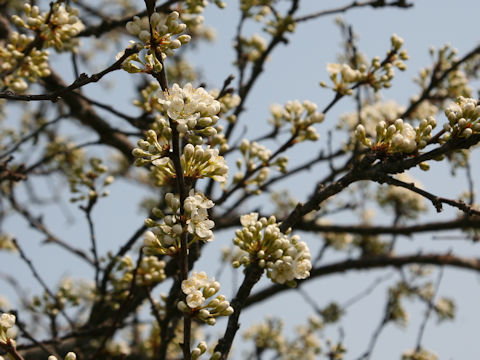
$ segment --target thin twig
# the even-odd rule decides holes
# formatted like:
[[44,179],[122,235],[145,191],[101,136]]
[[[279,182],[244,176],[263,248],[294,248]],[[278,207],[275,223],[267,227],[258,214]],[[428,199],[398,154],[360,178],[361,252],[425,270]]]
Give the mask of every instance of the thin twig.
[[62,305],[59,302],[58,298],[53,294],[39,274],[35,268],[32,262],[26,255],[23,250],[15,239],[12,239],[13,242],[18,251],[21,258],[27,265],[32,273],[34,277],[53,301],[59,311],[67,321],[72,329],[74,329],[75,325],[74,323],[65,312]]

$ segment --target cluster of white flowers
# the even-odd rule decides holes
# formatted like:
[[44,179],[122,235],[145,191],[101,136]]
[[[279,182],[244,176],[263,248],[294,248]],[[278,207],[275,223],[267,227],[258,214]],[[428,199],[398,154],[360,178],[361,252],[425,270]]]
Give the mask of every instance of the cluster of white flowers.
[[43,42],[43,47],[52,47],[59,51],[72,51],[78,44],[78,39],[74,38],[86,27],[78,17],[78,10],[64,5],[60,3],[53,4],[50,11],[41,13],[38,6],[32,6],[26,2],[23,7],[27,19],[23,19],[17,15],[12,15],[12,20],[16,25],[33,31],[39,35]]
[[0,250],[5,251],[10,251],[14,252],[17,251],[17,248],[14,243],[13,240],[14,239],[12,235],[5,233],[0,233]]
[[263,322],[252,325],[251,327],[244,331],[243,336],[245,340],[253,339],[257,348],[274,350],[280,354],[284,354],[286,350],[286,346],[287,340],[283,334],[284,322],[280,319],[267,317]]
[[401,360],[438,360],[438,356],[436,354],[425,349],[420,349],[418,350],[406,350],[402,355],[402,356]]
[[189,130],[194,130],[198,133],[208,136],[216,135],[216,131],[213,126],[218,120],[218,114],[221,108],[220,102],[216,100],[203,88],[195,88],[189,83],[182,88],[178,84],[174,84],[172,88],[165,92],[160,94],[158,101],[163,107],[168,116],[177,124],[177,129],[179,133],[184,134]]
[[39,78],[47,76],[51,73],[48,62],[48,52],[46,48],[52,47],[59,51],[73,51],[78,42],[75,36],[85,28],[77,16],[78,11],[68,6],[58,3],[52,5],[50,11],[41,13],[38,7],[26,3],[22,6],[27,19],[24,19],[17,15],[12,15],[12,21],[16,26],[35,33],[37,37],[22,32],[12,31],[7,42],[0,47],[0,71],[2,75],[0,86],[5,86],[17,92],[24,92],[28,87],[28,82],[35,82]]
[[138,148],[135,148],[132,152],[133,156],[136,157],[135,165],[141,167],[167,156],[170,148],[171,130],[165,121],[161,121],[160,126],[164,125],[160,131],[160,135],[159,136],[155,130],[148,130],[145,134],[146,140],[141,139],[137,142]]
[[14,343],[13,339],[11,339],[12,335],[13,327],[15,324],[16,319],[15,315],[6,313],[4,313],[0,315],[0,341],[4,343],[11,341],[13,345]]
[[214,226],[214,222],[208,218],[208,210],[215,204],[202,193],[192,189],[183,204],[184,213],[183,221],[180,215],[180,202],[179,197],[170,192],[165,195],[165,200],[171,214],[166,216],[158,209],[153,209],[153,213],[161,219],[161,223],[149,218],[145,220],[145,224],[152,229],[144,234],[145,253],[149,254],[168,254],[172,256],[178,252],[180,248],[180,236],[186,230],[192,237],[192,242],[197,241],[211,242],[214,238],[212,230]]
[[[350,65],[346,64],[331,63],[327,64],[327,70],[330,74],[330,78],[334,84],[332,88],[335,92],[344,95],[350,95],[354,93],[350,85],[361,83],[366,84],[371,87],[376,91],[382,88],[389,88],[395,73],[394,68],[397,68],[402,71],[406,70],[405,60],[409,59],[406,50],[399,51],[403,44],[403,39],[394,34],[391,38],[391,48],[387,55],[386,59],[382,62],[378,56],[374,57],[369,66],[362,64],[357,69],[353,69]],[[329,87],[323,80],[320,84],[323,87]]]
[[[438,107],[432,103],[434,102],[432,101],[425,100],[419,103],[414,109],[409,116],[410,119],[425,119],[431,117],[433,117],[437,115],[439,111],[439,107]],[[411,104],[412,103],[416,101],[417,101],[420,95],[416,95],[412,97],[410,99]]]
[[[353,69],[347,64],[332,63],[328,63],[326,69],[330,75],[330,79],[332,80],[334,84],[333,89],[337,92],[344,95],[350,95],[354,92],[350,88],[350,84],[360,82],[365,80],[367,76],[367,67],[363,65],[360,69]],[[319,84],[323,87],[327,87],[326,83],[322,82]]]
[[[237,159],[236,164],[237,167],[240,171],[245,163],[244,172],[239,171],[234,175],[233,182],[235,184],[242,181],[242,184],[245,188],[245,190],[259,194],[260,192],[259,187],[268,179],[270,172],[270,166],[275,166],[277,170],[283,173],[287,172],[286,167],[288,162],[288,158],[284,156],[280,156],[271,162],[272,151],[256,142],[251,142],[247,139],[243,139],[240,144],[239,149],[244,159]],[[257,168],[260,168],[256,175],[245,180],[245,174]]]
[[[162,59],[164,59],[168,56],[173,56],[173,50],[179,48],[190,41],[190,36],[185,34],[183,35],[179,35],[184,32],[187,26],[184,24],[178,23],[179,13],[175,11],[166,16],[163,14],[155,12],[150,16],[150,22],[147,17],[141,18],[135,16],[132,21],[128,22],[126,25],[126,30],[131,34],[138,37],[141,42],[141,45],[149,48],[154,52],[160,52],[162,55]],[[152,44],[156,46],[156,49],[151,49]],[[152,28],[153,34],[149,33]],[[178,35],[175,39],[172,38],[177,35]]]
[[209,325],[214,325],[216,322],[215,317],[222,316],[230,316],[234,311],[230,304],[223,295],[217,295],[214,299],[209,299],[216,295],[220,288],[220,284],[213,278],[209,279],[205,272],[198,272],[194,271],[189,278],[183,281],[181,286],[183,292],[186,296],[185,301],[180,301],[177,306],[180,311],[189,313],[194,317],[205,322]]
[[455,315],[456,306],[454,300],[449,298],[443,297],[441,297],[436,301],[435,306],[435,311],[438,316],[439,320],[453,319]]
[[[240,103],[240,97],[236,94],[228,93],[219,98],[219,90],[214,89],[207,93],[203,88],[195,89],[189,84],[182,88],[175,84],[168,93],[160,91],[158,82],[151,82],[141,92],[142,99],[133,101],[135,105],[141,107],[145,112],[152,113],[155,109],[158,113],[154,114],[155,120],[151,127],[159,136],[158,142],[163,145],[168,144],[171,138],[171,131],[168,118],[166,117],[169,112],[172,114],[171,119],[177,123],[177,129],[184,137],[186,141],[195,145],[203,144],[208,137],[207,142],[213,147],[218,147],[222,153],[228,150],[229,146],[223,132],[223,127],[217,123],[220,111],[228,122],[235,122],[235,114],[227,114]],[[178,110],[178,106],[183,100],[183,108]],[[207,112],[214,110],[215,114],[211,115]],[[196,100],[197,104],[192,104],[192,99]],[[219,103],[221,110],[216,110]]]
[[205,341],[201,341],[191,352],[191,358],[194,360],[198,359],[198,358],[206,352],[208,348],[206,343]]
[[276,13],[274,17],[270,17],[266,22],[264,30],[273,36],[275,36],[282,33],[287,32],[293,33],[296,28],[296,22],[293,16],[289,15],[283,16],[277,13]]
[[[219,151],[208,146],[204,148],[200,145],[194,146],[188,143],[184,148],[181,158],[181,162],[185,179],[191,181],[202,178],[211,178],[216,181],[225,182],[228,174],[228,167],[223,157],[219,155]],[[173,161],[168,157],[169,145],[159,143],[156,132],[150,129],[147,133],[146,140],[140,140],[138,143],[139,148],[135,148],[132,153],[137,158],[135,162],[135,166],[143,166],[149,163],[152,163],[152,174],[158,186],[162,186],[170,183],[170,181],[176,177],[176,172]],[[163,132],[171,134],[168,130]]]
[[[76,360],[77,358],[76,354],[73,352],[69,352],[65,355],[64,360]],[[52,355],[51,354],[48,358],[48,360],[58,360],[56,356]]]
[[[240,0],[240,9],[244,12],[245,16],[250,17],[254,17],[259,21],[262,19],[257,19],[257,16],[261,15],[262,17],[272,12],[270,7],[275,0]],[[255,12],[252,11],[255,10]]]
[[[141,260],[140,265],[137,270],[135,280],[137,286],[148,286],[159,283],[166,279],[165,268],[166,262],[153,255],[149,256],[144,256]],[[118,281],[114,282],[115,290],[118,291],[124,291],[129,289],[133,278],[133,273],[135,269],[135,265],[130,255],[125,255],[118,263],[117,270],[122,272],[122,276]]]
[[34,313],[41,314],[45,314],[51,317],[56,317],[63,309],[70,307],[72,308],[81,304],[84,305],[92,302],[95,296],[94,284],[83,279],[74,279],[67,277],[62,279],[55,292],[53,292],[53,299],[52,297],[52,293],[43,292],[43,294],[34,296],[29,306]]
[[240,104],[241,100],[240,96],[237,94],[228,92],[220,98],[218,98],[220,94],[218,89],[214,89],[210,91],[210,95],[217,99],[221,104],[221,112],[224,117],[228,122],[233,123],[236,121],[236,116],[233,114],[228,114],[228,112],[235,108]]
[[12,32],[7,44],[0,46],[0,71],[5,74],[0,81],[0,86],[5,86],[17,92],[24,92],[28,87],[27,81],[31,82],[35,82],[38,78],[47,76],[51,73],[48,62],[48,51],[34,48],[26,56],[24,51],[28,48],[34,39],[34,37],[16,32]]
[[287,101],[285,106],[274,104],[269,107],[272,115],[270,121],[276,128],[280,128],[284,123],[291,123],[291,133],[296,136],[295,140],[298,142],[306,140],[316,141],[320,138],[312,124],[321,123],[324,119],[324,114],[317,112],[317,105],[307,100],[302,103],[297,100],[292,101]]
[[[377,194],[378,203],[383,207],[390,207],[401,214],[402,216],[410,218],[416,218],[420,212],[425,212],[427,208],[424,197],[410,190],[396,186],[390,185],[385,187],[381,186],[378,191]],[[406,173],[397,174],[397,179],[406,183],[415,185],[416,187],[421,189],[422,187],[419,181],[411,177]]]
[[[178,23],[179,13],[175,11],[166,16],[156,12],[151,15],[150,20],[146,17],[140,18],[136,16],[132,20],[126,24],[126,30],[131,34],[138,37],[141,42],[133,42],[132,46],[148,50],[141,54],[135,53],[127,58],[122,64],[122,68],[129,73],[145,73],[160,72],[163,68],[162,61],[168,56],[173,56],[174,50],[179,48],[184,44],[188,43],[191,39],[190,35],[179,35],[186,30],[187,25],[182,23]],[[121,51],[116,58],[118,59],[124,55],[125,51]],[[154,34],[149,33],[151,28]],[[157,58],[159,55],[161,59]]]
[[[343,250],[353,243],[354,238],[352,234],[348,233],[324,232],[322,234],[326,245],[327,245],[337,250]],[[320,226],[325,225],[331,225],[332,223],[331,221],[323,218],[319,218],[315,220],[316,224]]]
[[263,217],[259,219],[257,213],[249,213],[251,214],[241,216],[241,222],[243,229],[236,231],[233,243],[248,254],[244,256],[239,260],[232,262],[235,267],[241,266],[242,264],[246,266],[252,262],[258,262],[259,266],[267,269],[267,276],[277,283],[282,284],[295,285],[295,279],[305,279],[310,275],[311,263],[310,261],[311,257],[310,252],[305,242],[301,242],[297,235],[289,237],[280,231],[276,218],[272,216],[268,219]]
[[[322,328],[323,324],[319,318],[310,317],[306,325],[297,326],[295,330],[296,334],[295,338],[291,340],[287,339],[282,333],[284,325],[282,319],[270,318],[267,317],[262,323],[255,324],[244,332],[243,337],[247,340],[254,340],[256,349],[270,350],[275,352],[274,358],[289,359],[316,360],[322,351],[321,341],[318,336],[317,332]],[[341,359],[339,356],[334,359]]]
[[160,88],[160,84],[156,81],[152,81],[147,84],[145,88],[140,91],[141,99],[135,99],[133,102],[134,105],[139,107],[147,113],[151,113],[155,110],[161,110],[160,104],[158,102],[158,91]]
[[457,49],[453,48],[448,44],[446,44],[437,49],[433,47],[430,48],[430,54],[434,62],[433,66],[421,69],[418,76],[414,80],[421,86],[422,90],[426,89],[429,85],[434,71],[437,72],[437,76],[443,72],[449,70],[447,77],[440,83],[436,87],[435,95],[439,98],[455,98],[459,96],[470,97],[472,96],[473,90],[468,84],[468,77],[465,71],[461,68],[451,69],[459,59]]
[[253,34],[251,38],[239,38],[242,46],[242,50],[245,54],[247,60],[253,62],[260,58],[262,54],[267,48],[267,43],[264,38],[257,34]]
[[477,100],[472,98],[466,98],[461,96],[457,98],[456,102],[449,105],[445,111],[445,114],[450,123],[443,125],[446,132],[442,137],[442,140],[446,141],[453,137],[462,137],[469,138],[472,134],[480,132],[480,106]]
[[187,231],[192,235],[194,239],[200,240],[206,242],[212,241],[215,238],[211,229],[214,227],[214,222],[208,219],[208,210],[214,206],[214,203],[202,193],[197,191],[191,190],[189,195],[184,202],[184,212],[186,217]]
[[267,149],[265,146],[261,145],[256,142],[251,142],[247,139],[243,139],[240,144],[239,148],[243,156],[245,157],[247,170],[252,170],[256,167],[255,160],[256,159],[265,164],[268,163],[272,154],[271,150]]
[[89,168],[87,168],[82,164],[71,169],[67,174],[71,192],[74,194],[82,193],[81,194],[70,199],[71,202],[75,202],[83,200],[93,200],[99,197],[104,197],[109,195],[109,191],[105,189],[114,182],[114,177],[111,175],[107,175],[108,168],[103,164],[101,158],[91,157],[88,162]]
[[374,145],[367,135],[365,127],[361,124],[356,127],[355,134],[358,140],[367,147],[374,147],[387,153],[411,153],[416,150],[424,148],[432,137],[431,132],[436,126],[436,121],[432,116],[421,121],[417,127],[414,127],[408,123],[405,123],[402,119],[398,119],[389,125],[383,120],[376,125],[376,139]]

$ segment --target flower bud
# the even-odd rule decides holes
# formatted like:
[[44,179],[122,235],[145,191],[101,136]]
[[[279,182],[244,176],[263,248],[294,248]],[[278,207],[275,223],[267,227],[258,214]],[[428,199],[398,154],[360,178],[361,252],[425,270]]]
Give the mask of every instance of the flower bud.
[[77,358],[75,353],[73,352],[68,352],[65,357],[65,360],[76,360],[76,358]]
[[154,28],[160,23],[161,19],[161,15],[159,13],[155,12],[151,15],[150,19],[150,23],[152,27],[153,28]]
[[139,34],[138,36],[141,41],[145,42],[149,41],[151,37],[150,32],[146,30],[142,30]]
[[183,301],[179,301],[177,305],[178,310],[182,311],[183,312],[188,312],[189,310],[189,309],[185,302]]

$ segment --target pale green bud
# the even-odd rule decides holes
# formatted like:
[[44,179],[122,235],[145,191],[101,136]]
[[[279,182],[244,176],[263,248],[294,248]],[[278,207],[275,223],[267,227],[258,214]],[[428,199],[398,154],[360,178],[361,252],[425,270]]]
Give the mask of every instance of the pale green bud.
[[426,162],[422,162],[419,164],[419,168],[424,171],[428,171],[430,169],[430,165]]
[[76,358],[77,358],[75,353],[73,352],[68,352],[65,357],[65,360],[76,360]]
[[189,309],[185,302],[183,301],[179,301],[177,305],[178,310],[180,310],[182,312],[188,312],[189,310]]
[[157,224],[153,219],[149,218],[148,217],[145,221],[145,225],[148,227],[153,227],[157,226]]

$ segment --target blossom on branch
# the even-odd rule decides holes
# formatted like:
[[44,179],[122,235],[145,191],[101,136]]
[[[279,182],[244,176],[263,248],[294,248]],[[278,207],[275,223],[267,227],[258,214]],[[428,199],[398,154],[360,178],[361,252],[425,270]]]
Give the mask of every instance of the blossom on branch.
[[217,295],[214,299],[210,300],[208,299],[212,297],[219,291],[220,285],[213,277],[209,279],[205,272],[199,272],[194,271],[188,279],[182,281],[182,290],[186,297],[186,301],[180,301],[177,306],[180,311],[188,313],[192,316],[210,325],[214,325],[216,321],[215,317],[222,316],[230,316],[234,311],[230,304],[223,295]]
[[172,88],[165,92],[160,94],[158,101],[163,107],[169,118],[177,124],[177,129],[182,135],[188,130],[192,130],[198,127],[197,132],[204,133],[208,133],[208,135],[215,135],[216,132],[213,127],[218,120],[218,114],[221,108],[220,103],[216,100],[206,91],[201,87],[196,89],[189,83],[182,88],[177,84],[174,84]]
[[178,252],[181,248],[181,235],[187,232],[190,236],[189,245],[195,242],[200,241],[206,242],[213,241],[214,235],[211,229],[214,227],[214,222],[208,218],[208,210],[215,204],[202,193],[192,189],[183,204],[183,215],[180,214],[180,203],[179,196],[172,193],[167,193],[165,197],[166,204],[171,211],[171,214],[166,215],[158,209],[153,209],[154,215],[161,219],[159,222],[149,218],[145,221],[146,225],[152,229],[146,232],[144,236],[145,253],[150,254],[167,254],[172,256]]
[[235,232],[234,244],[248,254],[233,262],[233,267],[238,267],[242,265],[246,266],[253,262],[257,262],[259,266],[267,269],[267,275],[274,282],[281,284],[286,284],[292,286],[296,284],[295,280],[309,277],[312,265],[310,261],[311,257],[307,244],[305,242],[301,242],[299,236],[295,235],[290,237],[280,231],[279,225],[274,216],[267,218],[263,217],[259,219],[257,213],[249,213],[251,214],[241,216],[240,222],[244,228]]

